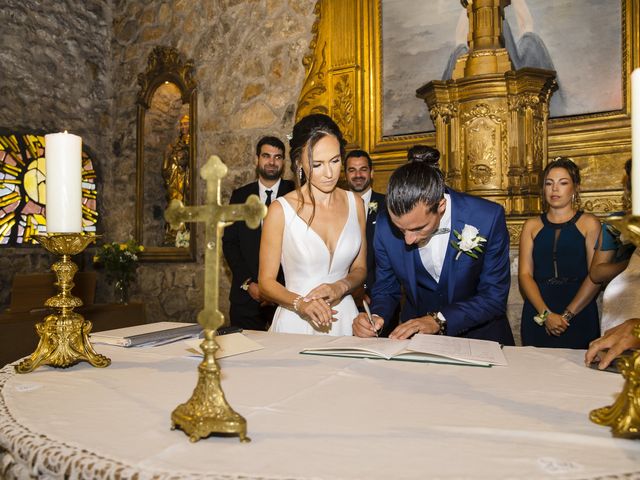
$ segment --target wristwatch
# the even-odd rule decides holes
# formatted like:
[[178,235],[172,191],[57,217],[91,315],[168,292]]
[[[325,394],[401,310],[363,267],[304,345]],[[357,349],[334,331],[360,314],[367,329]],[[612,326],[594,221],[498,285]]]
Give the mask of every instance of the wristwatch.
[[430,315],[435,320],[439,327],[439,330],[434,334],[441,335],[446,335],[447,333],[447,323],[446,319],[441,312],[432,312],[427,315]]
[[245,291],[248,291],[249,287],[249,283],[250,284],[252,280],[251,278],[247,278],[244,282],[245,283],[241,284],[240,288]]

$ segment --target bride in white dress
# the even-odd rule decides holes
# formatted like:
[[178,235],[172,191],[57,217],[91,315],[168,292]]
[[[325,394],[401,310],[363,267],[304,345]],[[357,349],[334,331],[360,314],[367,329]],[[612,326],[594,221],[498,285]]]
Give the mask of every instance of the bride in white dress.
[[[359,313],[350,293],[364,282],[366,273],[365,213],[362,199],[336,186],[341,172],[345,142],[337,125],[327,115],[315,114],[305,117],[296,124],[290,141],[292,169],[296,178],[296,190],[272,202],[262,228],[259,276],[260,293],[265,299],[278,304],[270,330],[276,332],[312,334],[352,335],[352,321]],[[285,286],[276,280],[281,263],[284,272]]]

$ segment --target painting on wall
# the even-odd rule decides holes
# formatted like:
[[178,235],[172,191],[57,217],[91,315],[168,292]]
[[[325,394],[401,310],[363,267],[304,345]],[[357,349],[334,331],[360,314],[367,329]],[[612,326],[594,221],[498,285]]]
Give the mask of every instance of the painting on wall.
[[[622,2],[618,0],[513,0],[505,10],[504,33],[505,45],[510,54],[515,69],[529,66],[556,70],[559,89],[553,95],[550,106],[552,118],[616,111],[623,108],[622,75],[623,38],[622,31]],[[459,1],[437,0],[418,2],[411,0],[381,0],[382,55],[383,133],[384,137],[435,131],[425,103],[415,96],[415,90],[432,80],[450,79],[456,59],[467,51],[466,41],[468,30],[466,12]]]

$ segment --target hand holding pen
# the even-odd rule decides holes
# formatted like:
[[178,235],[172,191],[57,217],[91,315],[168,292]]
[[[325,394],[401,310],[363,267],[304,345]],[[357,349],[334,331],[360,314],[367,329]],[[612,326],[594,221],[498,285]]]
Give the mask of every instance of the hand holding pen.
[[377,337],[379,332],[384,325],[384,320],[378,316],[373,317],[370,312],[367,303],[363,302],[365,312],[360,313],[354,320],[353,325],[353,335],[360,337]]

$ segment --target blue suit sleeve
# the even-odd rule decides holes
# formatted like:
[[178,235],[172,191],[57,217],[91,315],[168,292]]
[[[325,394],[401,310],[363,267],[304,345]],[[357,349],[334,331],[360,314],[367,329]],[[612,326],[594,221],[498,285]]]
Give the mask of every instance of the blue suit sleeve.
[[392,243],[386,238],[390,238],[389,225],[389,221],[386,213],[378,216],[377,224],[374,235],[373,247],[375,252],[376,269],[375,281],[371,291],[371,312],[383,318],[386,324],[390,321],[395,312],[397,306],[401,295],[400,282],[393,269],[390,257],[393,253],[388,250]]
[[447,320],[448,334],[453,336],[462,334],[470,328],[484,324],[490,321],[494,318],[504,316],[506,311],[506,306],[510,285],[509,240],[504,211],[500,206],[499,212],[494,215],[494,220],[487,238],[482,269],[477,279],[477,285],[474,295],[455,301],[441,308],[441,312]]

